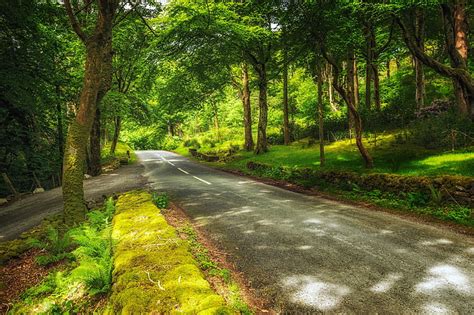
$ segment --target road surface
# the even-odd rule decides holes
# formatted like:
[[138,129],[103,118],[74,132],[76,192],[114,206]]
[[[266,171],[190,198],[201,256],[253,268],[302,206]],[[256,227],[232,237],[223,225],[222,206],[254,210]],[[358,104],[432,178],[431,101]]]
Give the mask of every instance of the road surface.
[[[229,254],[229,258],[251,283],[257,295],[271,301],[275,310],[287,313],[442,313],[474,314],[474,241],[472,237],[460,235],[447,230],[409,221],[387,213],[378,212],[316,197],[303,195],[209,168],[172,153],[164,151],[138,151],[140,164],[123,167],[113,172],[85,181],[87,199],[97,199],[103,195],[143,187],[147,180],[154,189],[167,192],[175,203],[182,207],[195,222],[200,225],[220,248]],[[0,240],[10,239],[41,221],[46,215],[62,211],[61,189],[55,189],[44,193],[28,197],[7,207],[0,208]]]
[[[4,241],[13,239],[17,237],[23,232],[39,224],[46,217],[52,214],[58,213],[63,210],[62,197],[62,191],[60,187],[38,194],[28,196],[5,207],[0,207],[0,241]],[[118,169],[84,181],[85,197],[87,201],[101,200],[103,195],[109,195],[134,189],[143,187],[146,181],[142,176],[143,166],[139,164],[135,164],[122,167]]]
[[217,245],[228,253],[231,260],[251,283],[257,294],[273,301],[275,310],[288,313],[316,313],[320,312],[337,313],[451,313],[474,314],[474,242],[471,237],[459,235],[447,230],[409,221],[387,213],[378,212],[316,197],[303,195],[209,168],[172,153],[164,151],[138,151],[137,155],[145,167],[144,174],[155,189],[167,192],[173,201],[204,229]]

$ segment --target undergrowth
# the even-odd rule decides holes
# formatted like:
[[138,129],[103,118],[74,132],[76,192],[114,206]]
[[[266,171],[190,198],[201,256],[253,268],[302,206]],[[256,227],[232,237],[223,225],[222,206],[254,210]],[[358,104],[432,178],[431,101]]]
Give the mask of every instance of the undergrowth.
[[10,313],[46,313],[51,314],[80,313],[86,310],[104,294],[108,292],[111,286],[113,261],[112,256],[111,221],[115,208],[114,202],[111,197],[102,209],[91,211],[88,215],[88,220],[79,226],[63,233],[50,226],[46,239],[31,241],[36,247],[40,247],[46,253],[38,256],[37,262],[41,264],[51,263],[65,258],[69,258],[69,263],[60,271],[55,271],[49,274],[40,284],[25,291],[21,297],[21,301],[14,306]]

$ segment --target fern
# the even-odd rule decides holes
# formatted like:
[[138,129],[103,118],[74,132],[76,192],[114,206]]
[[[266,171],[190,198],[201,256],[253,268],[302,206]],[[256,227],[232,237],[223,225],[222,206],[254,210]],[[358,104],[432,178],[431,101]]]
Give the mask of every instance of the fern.
[[69,233],[62,235],[60,233],[55,227],[49,226],[47,230],[46,236],[44,240],[34,239],[29,239],[30,246],[34,248],[38,248],[44,250],[46,254],[36,256],[36,262],[40,265],[48,265],[66,258],[72,258],[69,252],[72,247],[72,242]]
[[443,196],[441,192],[441,190],[437,189],[432,185],[427,186],[429,187],[431,194],[431,201],[436,205],[440,205],[442,202]]

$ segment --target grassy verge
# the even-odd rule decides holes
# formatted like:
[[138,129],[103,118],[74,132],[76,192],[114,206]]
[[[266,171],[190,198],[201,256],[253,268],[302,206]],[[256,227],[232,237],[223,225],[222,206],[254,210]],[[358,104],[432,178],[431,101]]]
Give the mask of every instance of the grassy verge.
[[117,204],[117,212],[113,222],[113,238],[116,242],[115,249],[114,283],[107,310],[108,314],[123,313],[132,313],[136,314],[151,313],[167,314],[169,313],[210,314],[230,312],[223,298],[213,291],[198,267],[198,263],[189,251],[188,243],[178,237],[174,228],[168,224],[158,208],[154,205],[150,194],[138,191],[125,194],[119,197]]
[[[368,136],[365,140],[365,145],[375,160],[375,167],[370,170],[363,169],[363,162],[353,140],[341,140],[330,143],[325,146],[326,164],[323,170],[335,170],[352,171],[362,173],[368,172],[423,176],[449,175],[468,176],[474,176],[474,148],[455,151],[430,150],[413,144],[404,142],[402,133],[394,131],[389,133]],[[268,153],[256,155],[251,152],[239,151],[230,162],[224,166],[241,171],[249,161],[270,164],[276,166],[319,169],[319,143],[304,139],[293,143],[289,146],[279,145],[272,145]],[[204,153],[214,153],[228,148],[230,143],[216,143],[213,147],[201,146],[200,151]],[[182,146],[174,150],[179,154],[188,155],[188,148]]]

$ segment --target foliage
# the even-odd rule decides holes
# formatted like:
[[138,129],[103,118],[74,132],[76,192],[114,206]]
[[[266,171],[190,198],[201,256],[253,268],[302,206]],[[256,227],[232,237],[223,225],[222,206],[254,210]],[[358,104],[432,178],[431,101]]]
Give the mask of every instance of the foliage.
[[61,232],[57,229],[49,225],[46,236],[42,239],[30,239],[30,245],[31,247],[40,249],[47,253],[36,256],[36,262],[40,265],[48,265],[59,261],[65,259],[70,259],[74,257],[70,253],[72,246],[72,242],[69,233],[65,233],[61,236]]
[[168,208],[169,204],[169,198],[167,194],[165,193],[157,194],[159,193],[155,192],[152,195],[152,200],[155,205],[160,209],[164,209]]
[[[96,296],[108,293],[111,287],[113,263],[111,229],[111,221],[115,211],[115,205],[113,199],[109,198],[103,208],[88,213],[88,220],[78,227],[68,231],[61,237],[57,229],[49,229],[47,241],[35,241],[49,252],[47,256],[56,258],[61,255],[71,257],[75,262],[67,265],[60,271],[53,271],[38,285],[27,290],[23,293],[21,302],[15,305],[13,311],[19,313],[39,312],[44,313],[81,313],[88,309]],[[72,243],[76,248],[71,252],[73,247]]]

